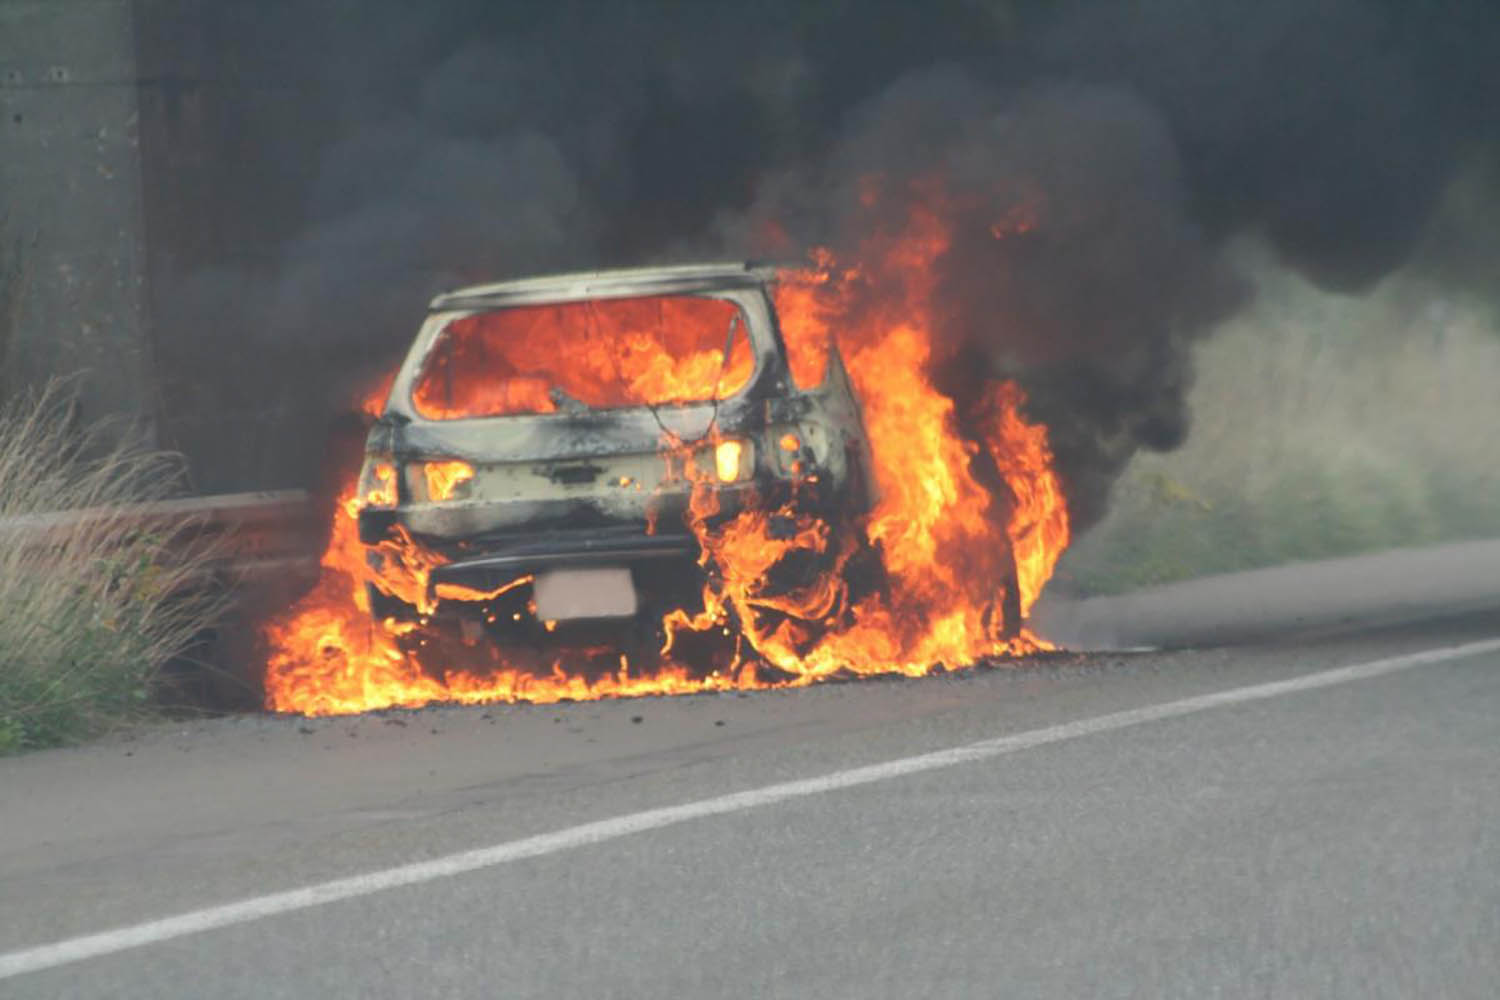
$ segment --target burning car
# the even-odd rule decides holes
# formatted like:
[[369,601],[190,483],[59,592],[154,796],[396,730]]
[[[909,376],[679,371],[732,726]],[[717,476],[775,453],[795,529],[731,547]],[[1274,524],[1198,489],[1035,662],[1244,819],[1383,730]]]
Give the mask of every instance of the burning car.
[[[771,266],[737,263],[569,273],[465,288],[435,298],[370,432],[358,490],[358,538],[374,571],[366,585],[369,609],[376,620],[457,626],[466,641],[636,622],[659,644],[665,614],[694,606],[715,566],[701,544],[703,533],[751,508],[767,512],[769,534],[793,538],[807,517],[835,532],[856,533],[875,501],[870,450],[858,401],[835,345],[820,345],[821,380],[795,379],[772,295],[778,272]],[[847,561],[857,545],[790,546],[764,576],[768,602],[828,575],[830,560]],[[385,581],[419,579],[421,593],[403,592]],[[392,573],[394,561],[422,561],[418,573]]]
[[339,485],[316,584],[264,623],[266,704],[275,710],[324,715],[439,702],[529,702],[761,688],[872,674],[921,675],[1045,648],[1024,621],[1069,539],[1068,509],[1044,425],[1028,419],[1022,386],[985,370],[953,389],[954,352],[936,334],[944,306],[933,269],[949,242],[933,214],[914,210],[910,231],[844,259],[823,247],[786,268],[736,264],[568,274],[465,289],[436,298],[405,362],[360,408],[373,420],[362,470]]

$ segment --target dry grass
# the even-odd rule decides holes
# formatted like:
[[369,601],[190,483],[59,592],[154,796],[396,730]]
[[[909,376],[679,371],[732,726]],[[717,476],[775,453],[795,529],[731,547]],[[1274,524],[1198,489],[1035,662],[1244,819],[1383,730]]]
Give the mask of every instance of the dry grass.
[[[55,382],[40,392],[20,397],[0,406],[0,753],[71,742],[151,712],[153,680],[164,663],[188,648],[219,611],[219,601],[199,586],[208,551],[184,542],[181,529],[144,531],[121,508],[169,496],[180,481],[180,463],[174,456],[119,439],[118,428],[77,428],[70,386]],[[90,516],[59,516],[58,511],[84,511]]]
[[1117,487],[1109,515],[1068,553],[1059,570],[1059,585],[1081,593],[1111,592],[1217,572],[1465,538],[1500,536],[1500,330],[1487,303],[1453,299],[1412,279],[1394,278],[1366,298],[1352,298],[1322,293],[1262,260],[1252,260],[1261,287],[1256,305],[1198,348],[1198,381],[1192,393],[1193,430],[1184,448],[1170,454],[1139,454]]

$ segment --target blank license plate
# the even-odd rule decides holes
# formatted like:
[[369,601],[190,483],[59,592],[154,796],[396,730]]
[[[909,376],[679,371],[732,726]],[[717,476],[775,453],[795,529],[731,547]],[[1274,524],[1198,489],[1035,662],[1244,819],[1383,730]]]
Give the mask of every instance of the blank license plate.
[[543,620],[557,620],[630,617],[636,613],[638,604],[630,569],[611,568],[563,569],[541,572],[536,575],[533,586],[537,618]]

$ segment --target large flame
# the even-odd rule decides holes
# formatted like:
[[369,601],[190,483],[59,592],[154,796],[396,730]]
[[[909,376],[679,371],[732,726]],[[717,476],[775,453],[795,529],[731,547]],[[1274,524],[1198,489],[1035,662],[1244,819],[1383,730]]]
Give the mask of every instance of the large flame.
[[[949,245],[939,214],[918,207],[904,232],[873,241],[849,264],[820,251],[811,269],[786,275],[777,286],[777,308],[795,379],[804,386],[820,382],[835,338],[862,403],[880,500],[857,532],[839,532],[792,504],[749,509],[727,520],[719,516],[712,480],[670,440],[661,445],[667,468],[692,481],[688,525],[699,538],[706,579],[701,612],[673,611],[664,618],[665,647],[646,667],[621,650],[601,649],[546,657],[484,644],[429,649],[414,623],[370,620],[366,583],[418,606],[428,601],[426,574],[442,560],[404,536],[381,544],[382,570],[371,570],[355,532],[360,499],[352,485],[338,507],[318,586],[284,615],[267,624],[266,702],[274,710],[320,715],[438,702],[549,701],[807,684],[836,674],[923,673],[1031,651],[1046,645],[1004,616],[1006,606],[1028,613],[1070,539],[1066,507],[1044,428],[1024,418],[1024,394],[1014,382],[995,381],[961,433],[954,402],[935,387],[930,372],[934,342],[934,264]],[[792,592],[769,593],[767,574],[797,548],[820,560],[826,571]],[[855,592],[845,571],[863,547],[883,562],[884,586]],[[731,649],[708,666],[684,651],[687,637],[718,636]],[[972,471],[982,449],[1005,482],[1008,497],[985,488]],[[631,360],[643,372],[664,370],[665,359],[643,357]],[[444,593],[438,596],[482,599],[496,595]]]
[[468,316],[453,321],[414,387],[413,402],[418,413],[429,419],[554,412],[558,405],[551,395],[552,387],[561,387],[568,396],[594,408],[673,403],[730,396],[746,384],[755,364],[746,337],[733,338],[729,357],[724,356],[725,332],[738,321],[738,309],[726,300],[688,296],[647,297],[520,306]]

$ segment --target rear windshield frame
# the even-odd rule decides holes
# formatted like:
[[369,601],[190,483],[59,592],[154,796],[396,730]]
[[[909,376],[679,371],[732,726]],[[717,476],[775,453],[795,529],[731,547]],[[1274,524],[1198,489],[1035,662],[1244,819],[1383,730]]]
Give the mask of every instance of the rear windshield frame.
[[618,405],[587,405],[587,412],[606,413],[627,410],[660,410],[722,405],[747,393],[763,375],[767,355],[753,310],[745,300],[743,288],[723,291],[703,291],[637,292],[626,295],[607,295],[574,299],[519,302],[482,309],[464,309],[430,316],[428,321],[436,324],[427,336],[419,357],[412,358],[407,365],[409,371],[401,388],[401,407],[420,420],[444,424],[475,420],[564,417],[569,415],[566,410],[524,410],[490,414],[477,412],[451,416],[431,415],[417,402],[417,393],[427,375],[428,368],[453,324],[471,317],[533,307],[578,305],[656,298],[697,298],[726,302],[737,318],[736,343],[742,339],[750,355],[751,367],[749,373],[734,392],[714,398],[652,402],[631,402]]

